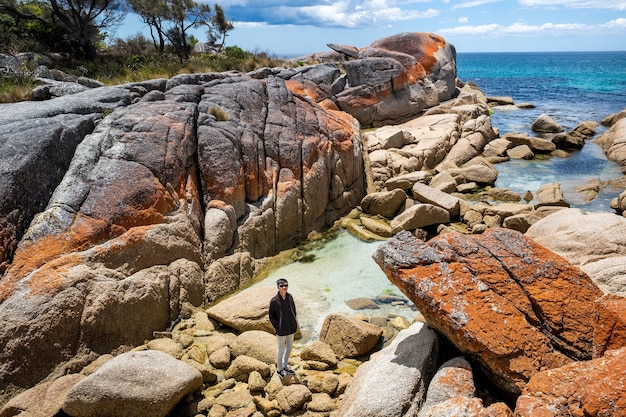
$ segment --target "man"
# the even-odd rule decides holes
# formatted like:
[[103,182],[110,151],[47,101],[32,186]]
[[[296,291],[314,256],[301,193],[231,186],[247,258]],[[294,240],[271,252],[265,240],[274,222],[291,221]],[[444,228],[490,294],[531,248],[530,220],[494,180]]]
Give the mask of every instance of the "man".
[[269,319],[276,332],[278,345],[277,360],[277,372],[280,377],[295,373],[288,365],[288,360],[293,346],[294,336],[297,330],[298,326],[296,315],[296,309],[293,297],[288,292],[288,281],[281,277],[277,282],[278,293],[270,300],[269,309]]

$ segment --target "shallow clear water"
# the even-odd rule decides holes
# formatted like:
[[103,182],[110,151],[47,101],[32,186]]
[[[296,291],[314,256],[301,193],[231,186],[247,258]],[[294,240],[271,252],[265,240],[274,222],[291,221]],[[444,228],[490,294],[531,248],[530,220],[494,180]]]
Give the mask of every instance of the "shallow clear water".
[[[310,263],[291,263],[280,267],[252,286],[268,286],[275,287],[277,278],[286,278],[289,282],[289,292],[294,296],[298,313],[299,322],[304,334],[315,340],[318,336],[325,318],[329,313],[341,313],[352,317],[358,312],[345,305],[346,300],[362,297],[374,298],[381,294],[389,294],[402,295],[398,289],[392,284],[371,257],[381,242],[366,243],[352,236],[346,230],[340,230],[336,237],[322,247],[311,252],[315,257],[315,261]],[[380,309],[357,311],[369,317],[387,317],[391,315],[400,315],[412,321],[416,314],[411,305],[397,306],[381,304]]]
[[[535,105],[535,109],[507,111],[496,110],[491,118],[493,125],[499,129],[501,134],[516,131],[536,136],[530,129],[530,125],[540,114],[547,113],[568,131],[574,129],[579,123],[589,120],[600,122],[603,118],[626,108],[626,52],[561,52],[557,53],[459,53],[457,61],[458,76],[461,80],[475,82],[487,96],[511,96],[516,103],[529,102]],[[599,196],[591,202],[585,202],[574,188],[585,183],[592,178],[607,180],[622,177],[620,166],[607,160],[599,145],[589,141],[581,151],[573,152],[570,158],[545,158],[541,160],[525,161],[514,160],[495,166],[500,172],[495,186],[510,188],[521,193],[529,190],[534,193],[541,185],[551,182],[557,182],[561,184],[566,200],[573,206],[589,211],[610,211],[609,202],[623,190],[608,188],[601,189]],[[605,130],[601,125],[597,130],[599,134]]]

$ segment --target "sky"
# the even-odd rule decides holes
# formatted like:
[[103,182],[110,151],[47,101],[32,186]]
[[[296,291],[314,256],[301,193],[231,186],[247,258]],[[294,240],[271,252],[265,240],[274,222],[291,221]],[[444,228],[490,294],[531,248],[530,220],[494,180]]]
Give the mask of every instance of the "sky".
[[[329,51],[328,43],[364,47],[381,38],[403,32],[431,32],[442,36],[460,52],[609,51],[626,51],[626,0],[447,0],[441,1],[417,0],[211,0],[207,4],[213,6],[216,2],[224,9],[227,19],[233,22],[235,27],[228,35],[225,46],[238,46],[251,52],[265,52],[272,56],[284,58]],[[130,14],[114,35],[124,39],[139,33],[148,34],[147,28],[136,15]],[[196,31],[193,35],[202,42],[207,40],[206,31]]]

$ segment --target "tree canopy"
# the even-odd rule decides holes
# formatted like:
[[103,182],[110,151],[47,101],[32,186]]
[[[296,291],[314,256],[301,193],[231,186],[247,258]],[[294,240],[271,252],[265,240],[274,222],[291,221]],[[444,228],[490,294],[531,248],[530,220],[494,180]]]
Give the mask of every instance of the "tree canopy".
[[0,51],[5,52],[44,49],[59,52],[66,52],[77,58],[94,59],[97,55],[97,46],[107,35],[110,30],[114,30],[128,12],[127,5],[140,16],[149,28],[153,43],[157,52],[164,52],[167,44],[171,46],[181,61],[188,59],[193,38],[189,33],[192,28],[206,28],[209,42],[223,49],[227,33],[234,28],[233,23],[228,21],[220,5],[215,5],[213,13],[209,5],[190,0],[119,0],[0,0]]

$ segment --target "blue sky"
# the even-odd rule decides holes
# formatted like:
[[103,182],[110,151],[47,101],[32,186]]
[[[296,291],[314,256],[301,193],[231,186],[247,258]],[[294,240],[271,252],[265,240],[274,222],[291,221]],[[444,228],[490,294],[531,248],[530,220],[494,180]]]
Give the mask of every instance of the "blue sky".
[[[626,50],[626,0],[447,0],[442,1],[414,0],[215,0],[206,2],[210,5],[217,3],[222,6],[228,19],[234,22],[235,28],[227,37],[226,46],[236,45],[246,50],[268,53],[282,58],[329,50],[328,42],[359,47],[365,46],[380,38],[402,32],[433,32],[442,36],[460,52],[575,51],[612,50]],[[116,33],[117,37],[126,38],[139,32],[146,32],[144,25],[136,16],[130,15]],[[204,32],[199,31],[193,34],[201,41],[207,40]]]

